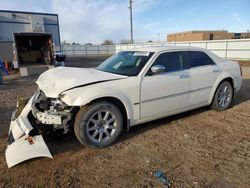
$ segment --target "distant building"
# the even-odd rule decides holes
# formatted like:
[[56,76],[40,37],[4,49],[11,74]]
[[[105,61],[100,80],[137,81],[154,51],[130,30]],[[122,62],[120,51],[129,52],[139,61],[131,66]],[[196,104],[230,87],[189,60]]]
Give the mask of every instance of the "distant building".
[[226,30],[205,30],[203,31],[195,30],[193,31],[188,31],[184,32],[172,33],[167,35],[167,40],[168,42],[177,41],[194,41],[211,40],[215,40],[232,39],[237,39],[250,38],[250,36],[249,32],[235,33],[231,33]]

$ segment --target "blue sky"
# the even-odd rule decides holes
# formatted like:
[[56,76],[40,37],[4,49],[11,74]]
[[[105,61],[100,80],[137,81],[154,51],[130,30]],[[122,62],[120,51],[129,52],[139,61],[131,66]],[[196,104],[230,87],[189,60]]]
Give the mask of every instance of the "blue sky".
[[[224,29],[233,32],[245,32],[250,29],[250,0],[134,0],[133,4],[134,26],[134,35],[135,41],[139,42],[151,40],[157,41],[159,32],[161,41],[165,40],[168,33],[192,30],[216,30]],[[75,41],[83,44],[88,42],[96,44],[102,43],[106,38],[118,42],[123,39],[129,39],[129,19],[128,0],[38,0],[0,0],[0,9],[5,10],[31,11],[38,12],[59,13],[61,39],[69,42],[73,42],[73,32]]]

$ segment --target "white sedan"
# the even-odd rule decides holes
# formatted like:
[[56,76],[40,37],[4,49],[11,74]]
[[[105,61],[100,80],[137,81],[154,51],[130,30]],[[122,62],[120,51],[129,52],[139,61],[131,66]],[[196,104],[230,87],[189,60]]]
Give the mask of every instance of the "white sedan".
[[66,133],[73,130],[79,142],[88,147],[101,148],[111,145],[118,138],[123,129],[128,130],[132,126],[204,106],[210,105],[212,109],[220,111],[228,108],[236,94],[240,89],[242,81],[241,69],[238,63],[224,60],[209,51],[200,48],[175,46],[177,47],[152,47],[119,52],[108,59],[96,68],[78,68],[60,67],[49,70],[42,74],[37,81],[38,90],[30,99],[19,101],[19,105],[13,113],[9,134],[9,143],[6,153],[7,164],[10,167],[30,158],[42,156],[52,157],[40,133],[59,132]]

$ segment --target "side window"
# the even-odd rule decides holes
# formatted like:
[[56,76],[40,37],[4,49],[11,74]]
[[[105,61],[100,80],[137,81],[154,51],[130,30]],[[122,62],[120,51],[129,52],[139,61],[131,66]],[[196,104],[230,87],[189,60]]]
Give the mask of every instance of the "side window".
[[153,66],[156,65],[163,65],[165,68],[165,72],[170,72],[182,70],[183,66],[184,59],[183,56],[182,52],[169,52],[162,54],[158,56],[158,57],[154,63]]
[[186,53],[188,53],[190,61],[190,67],[195,67],[209,65],[213,65],[215,64],[211,58],[205,53],[200,51],[189,51]]

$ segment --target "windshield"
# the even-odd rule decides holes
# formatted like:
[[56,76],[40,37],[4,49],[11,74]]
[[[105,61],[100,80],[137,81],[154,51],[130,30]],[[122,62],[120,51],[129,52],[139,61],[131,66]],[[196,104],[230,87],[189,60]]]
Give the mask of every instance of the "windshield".
[[136,51],[122,51],[124,52],[119,52],[106,60],[100,65],[95,69],[103,71],[122,75],[131,76],[137,76],[144,66],[148,61],[153,54],[152,52],[148,52],[140,51],[142,52]]

